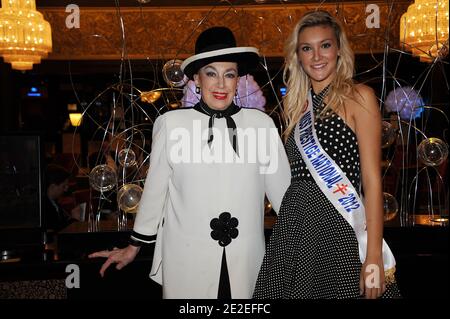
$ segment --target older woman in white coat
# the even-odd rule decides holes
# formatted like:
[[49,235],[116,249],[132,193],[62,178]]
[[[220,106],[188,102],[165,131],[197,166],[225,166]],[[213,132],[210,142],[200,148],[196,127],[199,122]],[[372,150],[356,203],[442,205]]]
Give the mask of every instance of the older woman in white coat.
[[264,229],[264,196],[268,197],[274,209],[278,211],[284,194],[290,183],[291,174],[286,154],[274,123],[268,115],[256,109],[241,109],[233,103],[239,77],[244,75],[258,63],[258,49],[251,47],[237,47],[233,33],[225,27],[215,27],[204,31],[196,41],[195,54],[183,62],[182,69],[187,76],[195,81],[197,93],[201,94],[201,100],[193,108],[170,111],[158,117],[154,124],[152,150],[149,170],[129,246],[123,249],[93,253],[89,257],[108,257],[100,270],[101,276],[111,264],[117,263],[116,269],[121,269],[135,258],[142,244],[156,242],[150,277],[163,285],[163,298],[251,298],[265,250]]

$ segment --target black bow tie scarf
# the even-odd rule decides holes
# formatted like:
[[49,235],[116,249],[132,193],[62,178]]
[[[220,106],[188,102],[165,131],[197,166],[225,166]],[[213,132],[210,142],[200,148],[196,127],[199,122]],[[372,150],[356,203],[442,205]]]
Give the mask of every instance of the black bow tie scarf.
[[225,118],[227,125],[229,133],[229,139],[235,153],[239,156],[238,148],[237,135],[237,128],[235,122],[231,116],[235,114],[240,111],[240,108],[233,103],[226,109],[222,111],[214,110],[210,108],[202,101],[201,101],[195,105],[194,109],[206,115],[210,116],[208,126],[208,144],[211,148],[211,144],[214,138],[212,129],[214,125],[214,120],[217,118]]

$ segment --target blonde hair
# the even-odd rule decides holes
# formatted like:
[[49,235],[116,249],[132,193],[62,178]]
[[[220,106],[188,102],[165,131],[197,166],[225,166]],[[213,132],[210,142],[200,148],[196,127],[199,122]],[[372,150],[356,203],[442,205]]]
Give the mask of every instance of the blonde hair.
[[287,88],[286,94],[283,100],[284,106],[284,116],[286,123],[286,129],[284,133],[285,140],[287,138],[301,117],[305,109],[307,97],[311,84],[309,77],[304,71],[298,59],[298,41],[299,35],[305,28],[317,26],[325,26],[333,29],[337,42],[340,53],[337,62],[336,75],[330,84],[326,107],[321,112],[319,116],[324,116],[331,110],[336,111],[344,107],[344,100],[352,96],[354,89],[353,77],[354,71],[354,54],[350,47],[344,31],[335,18],[325,11],[313,11],[305,14],[298,22],[287,40],[285,47],[285,65],[283,75],[283,80]]

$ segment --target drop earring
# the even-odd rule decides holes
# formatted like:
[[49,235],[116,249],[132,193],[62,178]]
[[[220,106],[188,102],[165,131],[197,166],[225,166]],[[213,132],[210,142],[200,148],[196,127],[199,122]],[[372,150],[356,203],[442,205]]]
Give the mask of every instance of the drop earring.
[[195,91],[197,94],[200,94],[200,87],[196,86]]

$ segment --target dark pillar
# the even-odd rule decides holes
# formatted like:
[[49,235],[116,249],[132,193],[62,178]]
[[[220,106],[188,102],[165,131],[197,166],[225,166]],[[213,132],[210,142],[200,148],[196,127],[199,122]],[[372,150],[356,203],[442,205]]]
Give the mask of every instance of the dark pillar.
[[14,72],[18,72],[12,70],[10,64],[0,62],[0,131],[8,131],[17,130],[19,127],[19,107],[17,97],[18,92],[15,83],[16,83],[15,79]]

